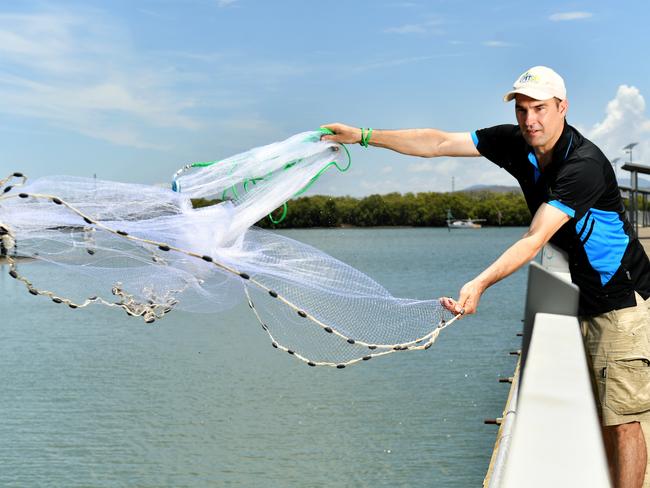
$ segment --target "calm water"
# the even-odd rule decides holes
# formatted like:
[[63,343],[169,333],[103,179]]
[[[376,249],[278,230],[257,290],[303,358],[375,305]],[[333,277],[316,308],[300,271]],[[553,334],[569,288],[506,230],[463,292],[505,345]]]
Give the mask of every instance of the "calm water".
[[[0,385],[0,486],[137,487],[425,487],[480,487],[489,459],[497,428],[483,424],[483,418],[500,416],[509,386],[497,383],[497,377],[511,375],[516,360],[507,352],[518,347],[526,274],[521,271],[484,294],[478,316],[466,318],[445,331],[430,351],[398,354],[343,370],[310,368],[273,348],[245,305],[223,315],[197,315],[175,312],[151,327],[118,311],[96,307],[74,311],[41,297],[32,297],[3,268],[0,277]],[[284,234],[316,246],[369,274],[398,296],[422,298],[452,295],[521,234],[524,229],[487,229],[451,232],[444,229],[340,229],[288,231]],[[40,264],[24,265],[25,274],[49,272]]]

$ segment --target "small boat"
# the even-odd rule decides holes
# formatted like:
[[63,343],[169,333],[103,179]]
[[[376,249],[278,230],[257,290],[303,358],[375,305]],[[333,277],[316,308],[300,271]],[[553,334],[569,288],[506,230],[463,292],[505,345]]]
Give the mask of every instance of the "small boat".
[[482,221],[485,219],[464,219],[460,220],[448,220],[447,223],[448,228],[453,229],[477,229],[482,227],[481,224],[477,223],[478,221]]
[[447,221],[446,219],[448,229],[478,229],[482,227],[479,222],[484,222],[486,219],[454,219],[450,209],[448,209],[447,214]]

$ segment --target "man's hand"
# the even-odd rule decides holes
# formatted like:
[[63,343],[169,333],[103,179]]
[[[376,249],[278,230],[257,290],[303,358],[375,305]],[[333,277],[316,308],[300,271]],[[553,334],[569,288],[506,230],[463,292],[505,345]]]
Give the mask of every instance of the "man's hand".
[[464,285],[461,289],[458,300],[455,300],[449,297],[444,297],[440,299],[440,302],[446,309],[455,314],[473,314],[476,312],[481,296],[485,289],[477,280],[472,280]]
[[464,314],[472,314],[476,313],[481,296],[485,289],[477,280],[472,280],[464,285],[461,289],[457,303],[457,314],[464,310]]
[[321,126],[330,130],[335,134],[333,135],[324,135],[320,138],[323,140],[330,140],[338,143],[347,144],[355,144],[361,142],[361,129],[349,126],[339,123],[334,123]]
[[456,312],[457,308],[461,309],[463,308],[458,305],[458,302],[450,297],[441,297],[440,300],[441,305],[445,308],[452,313],[456,314],[461,312]]

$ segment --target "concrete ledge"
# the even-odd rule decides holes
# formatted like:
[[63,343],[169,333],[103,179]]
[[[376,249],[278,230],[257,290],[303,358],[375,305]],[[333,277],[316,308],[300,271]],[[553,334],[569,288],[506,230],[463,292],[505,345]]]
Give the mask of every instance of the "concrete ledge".
[[510,488],[531,487],[567,487],[588,486],[592,488],[610,487],[607,465],[581,336],[577,319],[570,316],[540,313],[535,318],[526,367],[524,371],[519,394],[517,416],[502,486]]

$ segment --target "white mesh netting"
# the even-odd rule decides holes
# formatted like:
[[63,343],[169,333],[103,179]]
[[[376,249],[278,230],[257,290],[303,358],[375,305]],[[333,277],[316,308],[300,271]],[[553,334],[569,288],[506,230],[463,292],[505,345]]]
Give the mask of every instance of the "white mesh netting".
[[[320,132],[309,132],[220,161],[186,166],[175,175],[175,191],[157,187],[70,177],[47,177],[28,184],[19,172],[0,182],[0,238],[12,277],[23,282],[29,292],[77,309],[96,303],[120,308],[151,323],[174,309],[212,313],[222,311],[245,299],[274,345],[312,366],[323,365],[340,367],[401,350],[429,349],[442,329],[456,320],[437,300],[412,300],[393,297],[385,288],[359,271],[306,244],[251,226],[259,220],[313,183],[327,166],[346,169],[347,150],[335,143],[320,140]],[[38,259],[57,266],[45,283],[32,282],[19,264],[22,258]],[[231,198],[216,205],[193,209],[190,197]]]

